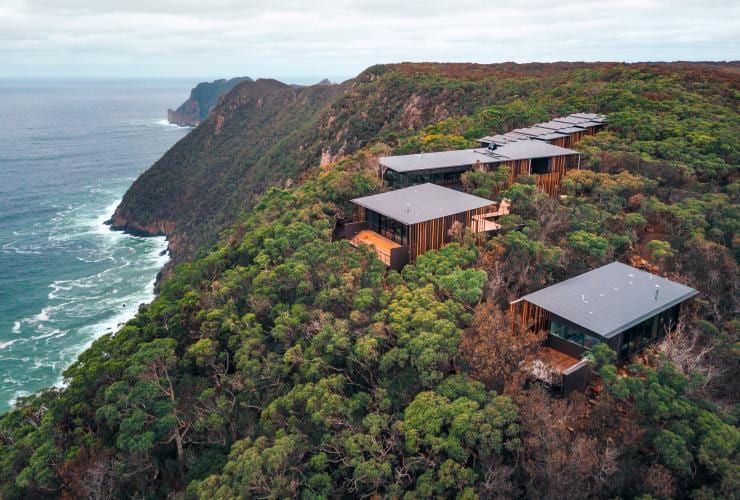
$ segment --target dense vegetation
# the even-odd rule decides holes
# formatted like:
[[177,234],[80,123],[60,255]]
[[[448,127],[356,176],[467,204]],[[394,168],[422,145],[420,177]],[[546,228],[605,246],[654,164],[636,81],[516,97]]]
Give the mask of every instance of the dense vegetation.
[[[402,65],[371,68],[340,100],[345,114],[334,118],[356,138],[355,127],[365,127],[370,145],[357,143],[358,152],[338,162],[310,170],[295,187],[268,189],[249,213],[223,233],[219,244],[198,259],[181,265],[162,285],[160,296],[117,333],[100,338],[66,373],[68,387],[28,398],[0,419],[0,498],[43,497],[162,497],[177,493],[186,498],[382,496],[492,498],[734,498],[740,490],[737,290],[740,152],[737,75],[733,67],[667,65],[534,67],[535,75],[502,66],[500,78],[484,67]],[[466,178],[469,189],[512,199],[513,207],[499,235],[477,244],[469,234],[439,251],[426,253],[401,273],[387,272],[370,251],[330,240],[335,218],[347,214],[347,199],[379,190],[373,157],[382,151],[431,150],[470,142],[475,136],[579,110],[610,113],[610,130],[580,142],[585,169],[568,174],[562,199],[544,197],[525,179],[501,192],[497,176]],[[613,353],[600,347],[591,358],[603,381],[586,393],[555,400],[521,371],[542,339],[513,336],[505,311],[510,299],[615,259],[653,269],[701,290],[675,333],[626,368],[607,364]],[[444,95],[457,112],[403,129],[386,124],[406,97]],[[351,121],[369,108],[389,116],[365,115],[365,123]],[[379,89],[388,96],[384,104],[367,102]]]
[[218,102],[219,98],[229,92],[236,86],[244,82],[250,82],[253,80],[248,77],[236,77],[228,80],[222,79],[216,80],[212,82],[200,82],[192,89],[189,98],[184,102],[175,110],[168,110],[168,118],[170,122],[183,126],[195,126],[205,119]]
[[[393,146],[398,153],[474,145],[473,139],[488,133],[524,126],[562,114],[598,107],[610,112],[617,108],[610,103],[609,86],[622,77],[639,81],[641,72],[682,80],[675,84],[697,87],[710,76],[713,82],[735,79],[737,68],[731,65],[687,64],[626,65],[598,63],[560,63],[552,64],[507,64],[485,65],[455,64],[407,64],[374,66],[340,85],[316,85],[298,89],[270,79],[243,83],[234,88],[213,111],[207,120],[169,151],[131,186],[116,213],[114,224],[132,231],[168,235],[174,263],[194,257],[198,250],[216,243],[219,232],[234,222],[239,214],[250,208],[269,185],[284,186],[298,180],[306,169],[353,153],[380,140]],[[650,109],[654,109],[671,89],[655,87]],[[630,91],[640,93],[643,89],[636,87]]]

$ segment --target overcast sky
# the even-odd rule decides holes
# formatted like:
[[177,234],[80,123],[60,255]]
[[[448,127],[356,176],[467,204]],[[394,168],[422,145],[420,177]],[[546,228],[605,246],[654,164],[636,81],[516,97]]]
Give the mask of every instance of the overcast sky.
[[325,76],[335,80],[352,77],[371,64],[404,61],[470,61],[475,62],[585,60],[643,61],[648,60],[719,60],[740,59],[740,1],[700,0],[504,0],[423,0],[117,0],[0,0],[0,77],[228,77],[232,76],[273,77],[304,83]]

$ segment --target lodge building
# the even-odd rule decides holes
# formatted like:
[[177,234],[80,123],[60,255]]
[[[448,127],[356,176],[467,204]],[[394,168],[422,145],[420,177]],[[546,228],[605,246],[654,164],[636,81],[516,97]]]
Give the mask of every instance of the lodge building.
[[[397,271],[428,250],[439,249],[465,229],[477,234],[500,230],[497,218],[509,214],[510,200],[499,203],[459,191],[462,174],[472,169],[490,171],[505,167],[509,169],[509,185],[522,175],[534,176],[537,187],[553,196],[560,191],[560,182],[568,170],[580,168],[580,153],[567,148],[584,136],[596,134],[605,125],[605,116],[586,113],[579,113],[479,140],[484,148],[384,157],[380,158],[382,180],[395,190],[351,200],[353,210],[352,217],[339,223],[334,234],[335,239],[347,239],[354,246],[368,245],[386,266]],[[692,288],[618,262],[614,262],[525,296],[511,304],[512,325],[521,333],[527,331],[546,334],[546,339],[537,353],[537,367],[529,372],[562,394],[585,388],[591,375],[591,369],[582,356],[602,342],[617,353],[617,361],[622,362],[673,330],[677,324],[682,303],[699,293]]]
[[585,136],[594,135],[605,127],[607,118],[603,115],[592,113],[577,113],[564,117],[556,118],[548,122],[536,124],[531,127],[515,129],[507,133],[491,136],[487,136],[477,140],[482,147],[488,147],[492,144],[499,146],[523,140],[534,140],[543,141],[561,147],[570,148]]
[[496,202],[430,183],[414,186],[351,200],[353,207],[353,217],[339,225],[335,233],[335,239],[348,239],[355,247],[364,244],[373,248],[379,259],[392,269],[400,270],[405,264],[415,261],[416,257],[428,250],[438,249],[453,240],[455,224],[462,230],[469,227],[474,233],[487,233],[501,228],[494,220],[499,216],[508,214],[509,204],[504,200],[498,207]]
[[525,296],[510,305],[515,329],[547,333],[545,343],[538,353],[538,359],[550,368],[556,377],[545,381],[565,394],[585,388],[591,369],[581,357],[599,343],[605,343],[617,353],[617,361],[622,362],[673,330],[677,325],[681,304],[698,294],[695,289],[618,262],[614,262]]
[[577,113],[532,126],[513,130],[506,133],[479,139],[480,148],[383,157],[379,158],[381,176],[385,184],[392,188],[406,187],[428,182],[454,188],[461,188],[461,174],[473,169],[488,171],[506,167],[510,170],[507,185],[513,184],[522,175],[533,175],[537,188],[553,196],[559,194],[561,181],[567,172],[580,167],[580,153],[570,148],[585,136],[595,134],[605,126],[606,116],[594,113]]
[[382,179],[391,188],[405,187],[428,182],[453,188],[461,186],[461,176],[464,172],[474,169],[491,171],[505,167],[509,169],[508,185],[513,184],[518,177],[524,175],[534,175],[537,187],[552,195],[557,194],[560,188],[560,181],[567,171],[579,168],[581,154],[577,151],[553,145],[546,142],[525,139],[494,147],[383,157],[379,158]]

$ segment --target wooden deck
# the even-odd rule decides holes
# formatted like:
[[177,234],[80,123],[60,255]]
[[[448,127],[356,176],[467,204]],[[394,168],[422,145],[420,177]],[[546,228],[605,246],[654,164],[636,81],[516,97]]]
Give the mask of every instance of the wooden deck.
[[578,364],[582,361],[562,353],[546,346],[539,348],[536,354],[537,358],[547,365],[560,373],[564,373],[577,364]]
[[373,247],[380,260],[390,267],[391,261],[390,256],[393,249],[402,247],[403,246],[371,230],[362,230],[353,237],[350,241],[351,244],[356,247],[363,244]]
[[475,233],[485,232],[497,230],[502,226],[488,218],[495,216],[495,212],[486,213],[486,214],[474,215],[472,218],[472,228]]
[[502,226],[493,220],[489,220],[505,215],[509,215],[510,211],[511,201],[505,198],[499,205],[498,209],[494,212],[490,212],[473,216],[472,221],[473,231],[477,233],[499,230]]

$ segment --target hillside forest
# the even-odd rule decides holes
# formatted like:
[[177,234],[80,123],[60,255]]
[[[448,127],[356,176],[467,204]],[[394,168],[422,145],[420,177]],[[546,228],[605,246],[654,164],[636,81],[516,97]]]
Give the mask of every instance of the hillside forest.
[[[408,64],[372,67],[341,89],[319,89],[313,94],[338,93],[327,109],[333,124],[318,118],[299,132],[314,141],[302,161],[271,148],[257,160],[281,173],[241,205],[235,201],[244,191],[209,206],[207,219],[224,223],[216,242],[211,231],[186,236],[198,250],[182,258],[161,283],[158,297],[116,333],[102,336],[65,372],[66,386],[22,399],[15,409],[0,417],[0,498],[431,498],[575,498],[706,499],[737,498],[740,487],[738,292],[740,165],[738,66],[705,64],[484,66]],[[567,174],[561,197],[546,197],[525,177],[502,189],[500,174],[467,174],[464,187],[474,194],[512,199],[512,213],[502,219],[502,231],[485,241],[460,231],[448,246],[425,254],[399,272],[387,271],[371,250],[330,238],[337,219],[349,215],[349,199],[383,190],[377,177],[378,155],[469,147],[477,137],[580,111],[608,113],[608,129],[577,144],[582,154],[581,169]],[[590,354],[590,363],[601,376],[586,392],[555,398],[522,371],[543,338],[513,334],[507,313],[510,300],[615,260],[631,263],[696,288],[701,293],[684,312],[677,332],[622,367],[609,363],[614,354],[602,345]],[[207,121],[173,149],[181,156],[205,140],[226,108],[218,107]]]

